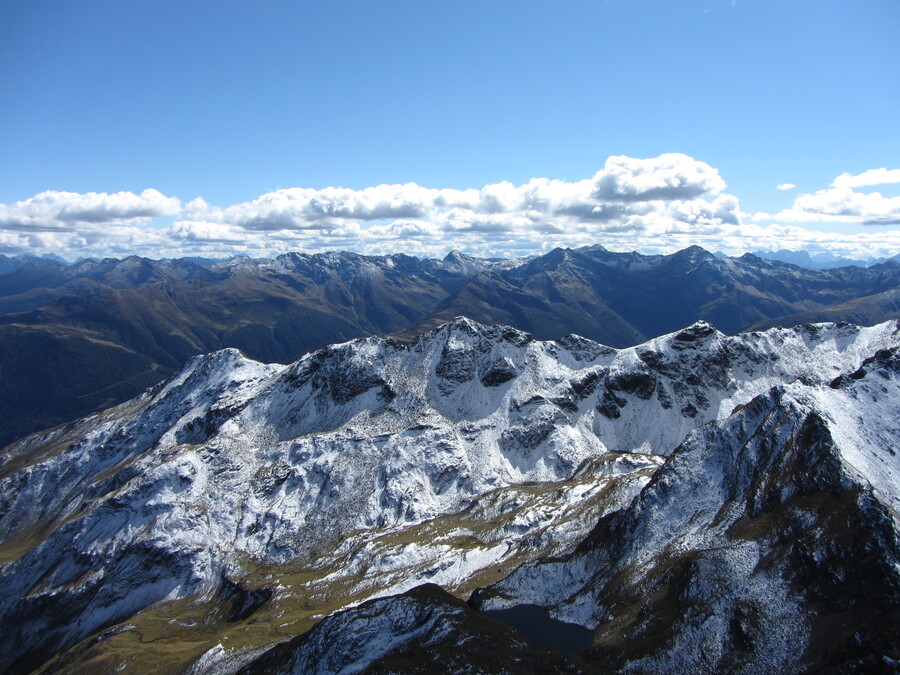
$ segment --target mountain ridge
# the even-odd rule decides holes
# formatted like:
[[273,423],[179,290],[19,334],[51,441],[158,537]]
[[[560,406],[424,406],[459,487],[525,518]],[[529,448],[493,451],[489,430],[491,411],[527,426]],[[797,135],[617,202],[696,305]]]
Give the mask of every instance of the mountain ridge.
[[[191,355],[236,346],[254,359],[286,363],[315,348],[356,337],[390,334],[406,341],[462,314],[484,323],[506,323],[548,340],[574,332],[615,347],[634,345],[698,320],[709,320],[728,333],[770,324],[792,324],[810,319],[846,320],[872,324],[897,316],[896,290],[900,287],[900,264],[889,262],[867,268],[813,271],[748,255],[721,259],[695,246],[671,255],[644,256],[636,253],[614,253],[596,245],[579,249],[558,249],[538,257],[516,261],[481,260],[453,251],[442,260],[423,260],[407,255],[367,256],[353,253],[287,254],[271,259],[234,258],[202,265],[194,259],[155,261],[134,256],[123,259],[85,260],[69,266],[50,263],[24,267],[0,276],[0,365],[4,370],[0,391],[0,406],[10,412],[0,424],[0,446],[35,429],[52,426],[122,401],[173,372]],[[68,361],[80,375],[69,379],[63,372]]]

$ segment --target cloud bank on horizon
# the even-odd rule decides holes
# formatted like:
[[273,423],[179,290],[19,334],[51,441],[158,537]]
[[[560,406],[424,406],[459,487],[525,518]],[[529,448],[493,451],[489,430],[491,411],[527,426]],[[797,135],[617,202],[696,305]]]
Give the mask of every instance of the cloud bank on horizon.
[[[440,256],[452,248],[483,257],[513,257],[540,253],[554,247],[599,244],[611,249],[666,253],[694,244],[736,255],[746,251],[779,249],[823,251],[859,259],[900,254],[900,198],[858,189],[900,182],[900,169],[875,168],[857,175],[841,174],[826,189],[797,195],[790,207],[778,213],[742,213],[738,198],[725,192],[726,183],[713,166],[684,154],[670,153],[646,159],[612,155],[593,177],[571,182],[536,177],[521,186],[503,182],[465,190],[422,187],[414,183],[375,186],[359,190],[336,187],[279,189],[247,202],[217,207],[198,197],[186,202],[148,187],[143,192],[85,193],[47,191],[11,204],[0,204],[0,253],[56,254],[66,258],[139,254],[153,258],[192,256],[225,257],[233,255],[268,256],[290,251],[350,250],[368,254],[401,252],[421,256]],[[816,229],[817,222],[865,226],[853,233]],[[778,190],[794,189],[794,184],[777,185]]]

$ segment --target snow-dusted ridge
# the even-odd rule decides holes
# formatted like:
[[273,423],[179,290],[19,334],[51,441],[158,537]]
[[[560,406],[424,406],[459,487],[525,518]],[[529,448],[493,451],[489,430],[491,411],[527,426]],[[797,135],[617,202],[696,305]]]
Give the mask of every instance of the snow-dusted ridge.
[[[259,364],[231,349],[192,359],[176,376],[127,404],[10,446],[0,460],[1,621],[12,628],[0,638],[0,667],[26,662],[42,650],[63,648],[158,601],[219,592],[223,578],[244,579],[256,566],[319,565],[375,579],[352,587],[354,602],[431,580],[454,587],[488,567],[537,559],[542,553],[570,553],[599,517],[626,506],[665,457],[703,437],[689,434],[709,421],[730,419],[733,412],[776,387],[802,389],[834,417],[855,414],[839,397],[843,381],[860,385],[852,391],[873,406],[887,405],[874,432],[879,442],[892,443],[891,408],[881,393],[861,389],[860,364],[900,346],[897,321],[873,327],[821,324],[728,337],[703,322],[632,348],[617,351],[575,336],[545,343],[509,327],[481,325],[461,317],[406,345],[381,337],[357,340],[316,351],[287,366]],[[897,467],[860,451],[868,437],[865,426],[850,425],[839,440],[850,467],[871,482],[879,498],[896,510]],[[542,488],[522,491],[521,485],[564,482],[550,501]]]

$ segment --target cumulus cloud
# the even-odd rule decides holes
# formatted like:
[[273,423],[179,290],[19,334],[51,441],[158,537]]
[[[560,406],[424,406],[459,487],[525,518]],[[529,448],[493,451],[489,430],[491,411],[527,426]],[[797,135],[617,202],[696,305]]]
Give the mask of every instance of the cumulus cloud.
[[301,188],[283,189],[264,194],[252,201],[221,208],[209,205],[202,199],[194,199],[185,206],[186,214],[192,219],[223,222],[250,230],[264,231],[285,229],[330,231],[347,221],[410,220],[416,219],[453,220],[465,213],[468,220],[489,221],[492,216],[531,212],[546,216],[573,203],[590,199],[590,182],[568,183],[543,179],[534,179],[520,187],[507,182],[487,185],[479,190],[432,189],[410,183],[399,185],[381,185],[361,190],[342,188],[327,188],[320,190]]
[[796,188],[796,185],[792,183],[784,183],[776,186],[776,189],[780,191],[787,191]]
[[[189,219],[204,223],[216,222],[250,231],[317,231],[330,236],[349,223],[361,223],[363,237],[388,236],[382,227],[365,226],[374,221],[398,221],[405,223],[403,236],[430,238],[467,235],[526,237],[539,233],[568,233],[643,230],[642,218],[657,210],[665,217],[684,218],[693,223],[706,223],[722,218],[726,222],[737,223],[736,199],[712,202],[702,198],[719,195],[726,185],[715,169],[704,163],[682,154],[669,154],[646,160],[612,156],[593,178],[570,182],[537,177],[519,186],[506,181],[466,190],[427,188],[416,184],[384,185],[364,189],[328,188],[321,190],[294,188],[272,191],[254,200],[221,208],[197,198],[184,206]],[[670,210],[669,205],[683,203]]]
[[0,228],[9,231],[69,231],[83,226],[107,223],[117,224],[139,221],[146,221],[152,218],[179,214],[182,203],[176,198],[166,196],[154,189],[146,189],[138,195],[131,192],[103,193],[81,193],[54,191],[46,191],[25,200],[8,205],[0,204]]
[[445,231],[436,223],[427,221],[413,220],[397,220],[390,223],[373,225],[368,231],[369,236],[376,238],[399,239],[416,238],[433,238],[438,237]]
[[[899,199],[858,192],[840,182],[887,180],[895,174],[883,169],[845,178],[840,175],[829,189],[797,196],[792,207],[775,216],[756,214],[782,224],[746,223],[737,197],[724,192],[727,185],[714,167],[683,154],[671,153],[648,159],[611,156],[594,176],[575,181],[535,178],[519,185],[504,181],[470,189],[430,188],[411,183],[355,189],[336,187],[316,189],[298,187],[272,191],[246,202],[214,206],[200,197],[184,202],[151,189],[139,193],[92,193],[46,192],[10,205],[0,204],[0,252],[55,252],[67,257],[139,254],[155,257],[248,255],[260,257],[288,251],[352,250],[369,254],[399,252],[422,256],[438,256],[455,247],[475,255],[505,257],[535,254],[556,246],[574,247],[599,243],[615,250],[667,252],[693,244],[733,253],[764,248],[808,248],[852,255],[863,245],[869,256],[880,250],[891,256],[900,250],[900,236],[890,228],[876,236],[824,234],[785,223],[828,221],[889,224],[900,221]],[[174,216],[169,223],[157,219]]]
[[727,187],[717,170],[705,163],[680,153],[668,153],[652,159],[636,159],[625,156],[613,156],[607,160],[604,169],[595,176],[594,196],[599,200],[620,201],[675,200],[691,199],[707,194],[718,194]]
[[352,219],[363,221],[393,218],[416,218],[427,214],[428,191],[414,184],[401,185],[382,185],[362,190],[329,187],[322,190],[291,188],[265,194],[250,203],[239,204],[223,209],[223,219],[227,222],[253,230],[299,229],[331,229],[337,221]]
[[676,201],[671,203],[667,209],[666,214],[676,223],[681,223],[693,225],[703,224],[712,226],[725,224],[730,225],[739,225],[741,221],[738,201],[736,197],[724,194],[711,201],[698,199],[687,201]]
[[175,221],[169,229],[169,233],[173,239],[178,240],[196,242],[218,242],[239,243],[246,239],[246,232],[236,227],[213,222],[187,221]]
[[802,194],[796,197],[791,207],[775,215],[758,214],[754,217],[758,220],[777,220],[789,222],[835,222],[856,223],[866,225],[885,225],[900,224],[900,197],[886,197],[879,192],[867,193],[858,192],[846,187],[824,189],[812,194]]
[[885,184],[900,183],[900,169],[895,169],[889,170],[885,168],[878,168],[865,171],[857,175],[852,175],[845,172],[838,176],[832,183],[832,187],[839,188],[848,188],[861,187]]

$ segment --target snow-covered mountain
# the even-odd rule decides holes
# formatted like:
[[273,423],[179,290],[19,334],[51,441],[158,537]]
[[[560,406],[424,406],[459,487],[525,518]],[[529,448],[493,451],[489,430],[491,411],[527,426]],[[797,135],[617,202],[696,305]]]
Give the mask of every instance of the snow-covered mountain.
[[[337,672],[316,664],[336,664],[350,672],[369,667],[378,673],[406,662],[438,667],[442,658],[456,671],[465,672],[453,658],[460,653],[487,672],[537,671],[542,672],[746,672],[896,672],[900,666],[900,538],[898,534],[900,421],[900,350],[896,346],[878,351],[856,370],[824,384],[799,379],[761,394],[729,416],[698,428],[673,452],[633,503],[600,519],[594,530],[571,555],[525,564],[501,582],[477,591],[469,604],[483,610],[533,608],[530,630],[552,635],[560,625],[582,625],[592,630],[592,645],[577,655],[556,655],[554,664],[539,661],[549,655],[495,630],[489,647],[483,643],[483,615],[467,613],[427,588],[370,603],[326,619],[310,633],[265,653],[242,672]],[[496,668],[496,654],[503,654],[504,665]]]
[[[823,480],[835,493],[854,489],[889,516],[859,521],[896,538],[898,402],[895,356],[900,340],[897,321],[869,328],[827,323],[727,337],[704,322],[629,349],[615,350],[579,337],[540,342],[519,331],[458,318],[406,345],[381,337],[357,340],[318,350],[287,366],[259,364],[230,349],[192,359],[178,374],[130,403],[9,446],[0,460],[0,622],[0,667],[27,669],[62,651],[56,666],[143,667],[163,657],[177,668],[235,669],[272,644],[291,638],[334,610],[431,582],[463,596],[483,585],[476,598],[487,609],[534,602],[605,637],[612,613],[604,592],[637,593],[645,575],[674,559],[672,551],[725,550],[696,574],[705,589],[718,588],[704,576],[751,572],[743,546],[758,550],[758,514]],[[732,605],[746,596],[763,603],[777,574],[759,574],[757,594],[737,582],[709,601]],[[808,458],[811,435],[828,433],[834,459],[817,464]],[[799,606],[785,589],[782,615],[759,619],[775,625]],[[655,667],[669,662],[665,650],[640,655]],[[798,516],[780,536],[790,537],[807,522]]]

